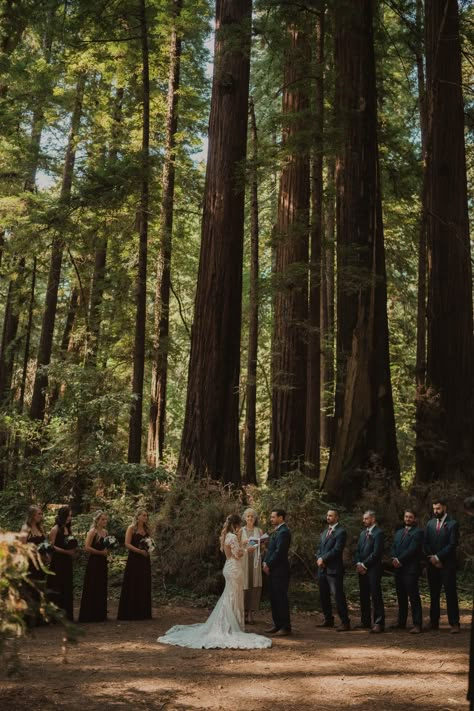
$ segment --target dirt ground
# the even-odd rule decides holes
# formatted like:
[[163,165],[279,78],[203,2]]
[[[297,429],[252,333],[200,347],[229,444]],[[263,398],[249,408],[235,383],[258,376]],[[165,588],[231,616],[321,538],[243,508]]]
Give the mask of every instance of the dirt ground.
[[[151,711],[200,710],[291,711],[357,709],[398,710],[414,708],[420,711],[467,709],[466,697],[469,635],[469,612],[464,609],[462,633],[450,636],[447,625],[439,631],[417,635],[395,632],[372,636],[365,631],[337,633],[330,629],[315,629],[321,619],[318,614],[300,613],[293,616],[294,636],[275,639],[272,649],[254,651],[191,650],[157,644],[156,638],[174,624],[205,621],[208,610],[167,606],[154,608],[154,620],[146,622],[110,622],[83,626],[86,632],[78,644],[70,647],[67,664],[61,663],[61,630],[57,627],[38,628],[34,638],[20,644],[21,675],[0,681],[0,708],[15,711],[90,711],[147,709]],[[271,622],[265,611],[251,631],[262,632]],[[390,611],[389,622],[394,619],[394,611]]]

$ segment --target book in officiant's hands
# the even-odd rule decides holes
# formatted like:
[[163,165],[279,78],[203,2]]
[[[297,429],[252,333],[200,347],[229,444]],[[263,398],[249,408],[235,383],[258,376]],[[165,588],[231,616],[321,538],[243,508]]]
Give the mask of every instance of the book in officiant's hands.
[[253,537],[249,537],[248,544],[249,546],[254,547],[258,546],[260,541],[260,543],[264,543],[269,539],[269,535],[267,533],[263,533],[261,536],[257,537],[251,536]]

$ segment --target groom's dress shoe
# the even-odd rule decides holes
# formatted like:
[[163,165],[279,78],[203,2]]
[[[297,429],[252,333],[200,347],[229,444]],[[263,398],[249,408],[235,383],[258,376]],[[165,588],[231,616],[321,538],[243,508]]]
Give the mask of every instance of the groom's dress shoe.
[[290,630],[283,628],[274,633],[274,636],[286,636],[291,635],[291,630]]
[[263,633],[270,634],[274,634],[278,632],[279,630],[278,628],[274,627],[271,628],[263,631],[265,632]]

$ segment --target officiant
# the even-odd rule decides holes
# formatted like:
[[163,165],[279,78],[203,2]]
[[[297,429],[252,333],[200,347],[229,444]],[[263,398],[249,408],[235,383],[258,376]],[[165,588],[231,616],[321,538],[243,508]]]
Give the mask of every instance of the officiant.
[[261,550],[261,541],[262,531],[258,526],[258,520],[257,513],[251,508],[247,508],[244,512],[242,517],[245,524],[241,531],[241,541],[245,548],[244,559],[244,594],[245,624],[254,625],[255,623],[254,615],[259,609],[262,587]]

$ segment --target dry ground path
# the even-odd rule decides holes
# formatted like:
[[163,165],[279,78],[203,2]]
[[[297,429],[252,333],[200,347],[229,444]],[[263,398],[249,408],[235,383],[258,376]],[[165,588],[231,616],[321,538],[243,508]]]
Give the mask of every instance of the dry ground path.
[[[148,709],[152,711],[200,711],[206,709],[225,711],[337,711],[341,709],[373,709],[379,711],[400,711],[413,708],[419,711],[465,710],[469,707],[465,701],[468,663],[468,610],[464,611],[462,632],[458,635],[449,635],[449,628],[421,635],[389,632],[382,635],[370,635],[364,631],[339,634],[327,629],[316,629],[320,615],[301,613],[294,615],[295,636],[276,639],[272,649],[252,652],[243,651],[193,650],[158,645],[155,639],[173,624],[204,621],[208,610],[164,606],[155,608],[153,621],[128,623],[112,621],[102,624],[84,625],[86,632],[77,645],[70,647],[67,664],[61,664],[61,634],[57,627],[39,628],[34,638],[21,644],[20,651],[23,668],[21,676],[0,681],[0,708],[15,711],[114,711]],[[261,632],[269,624],[268,614],[263,612],[260,622],[251,630]]]

